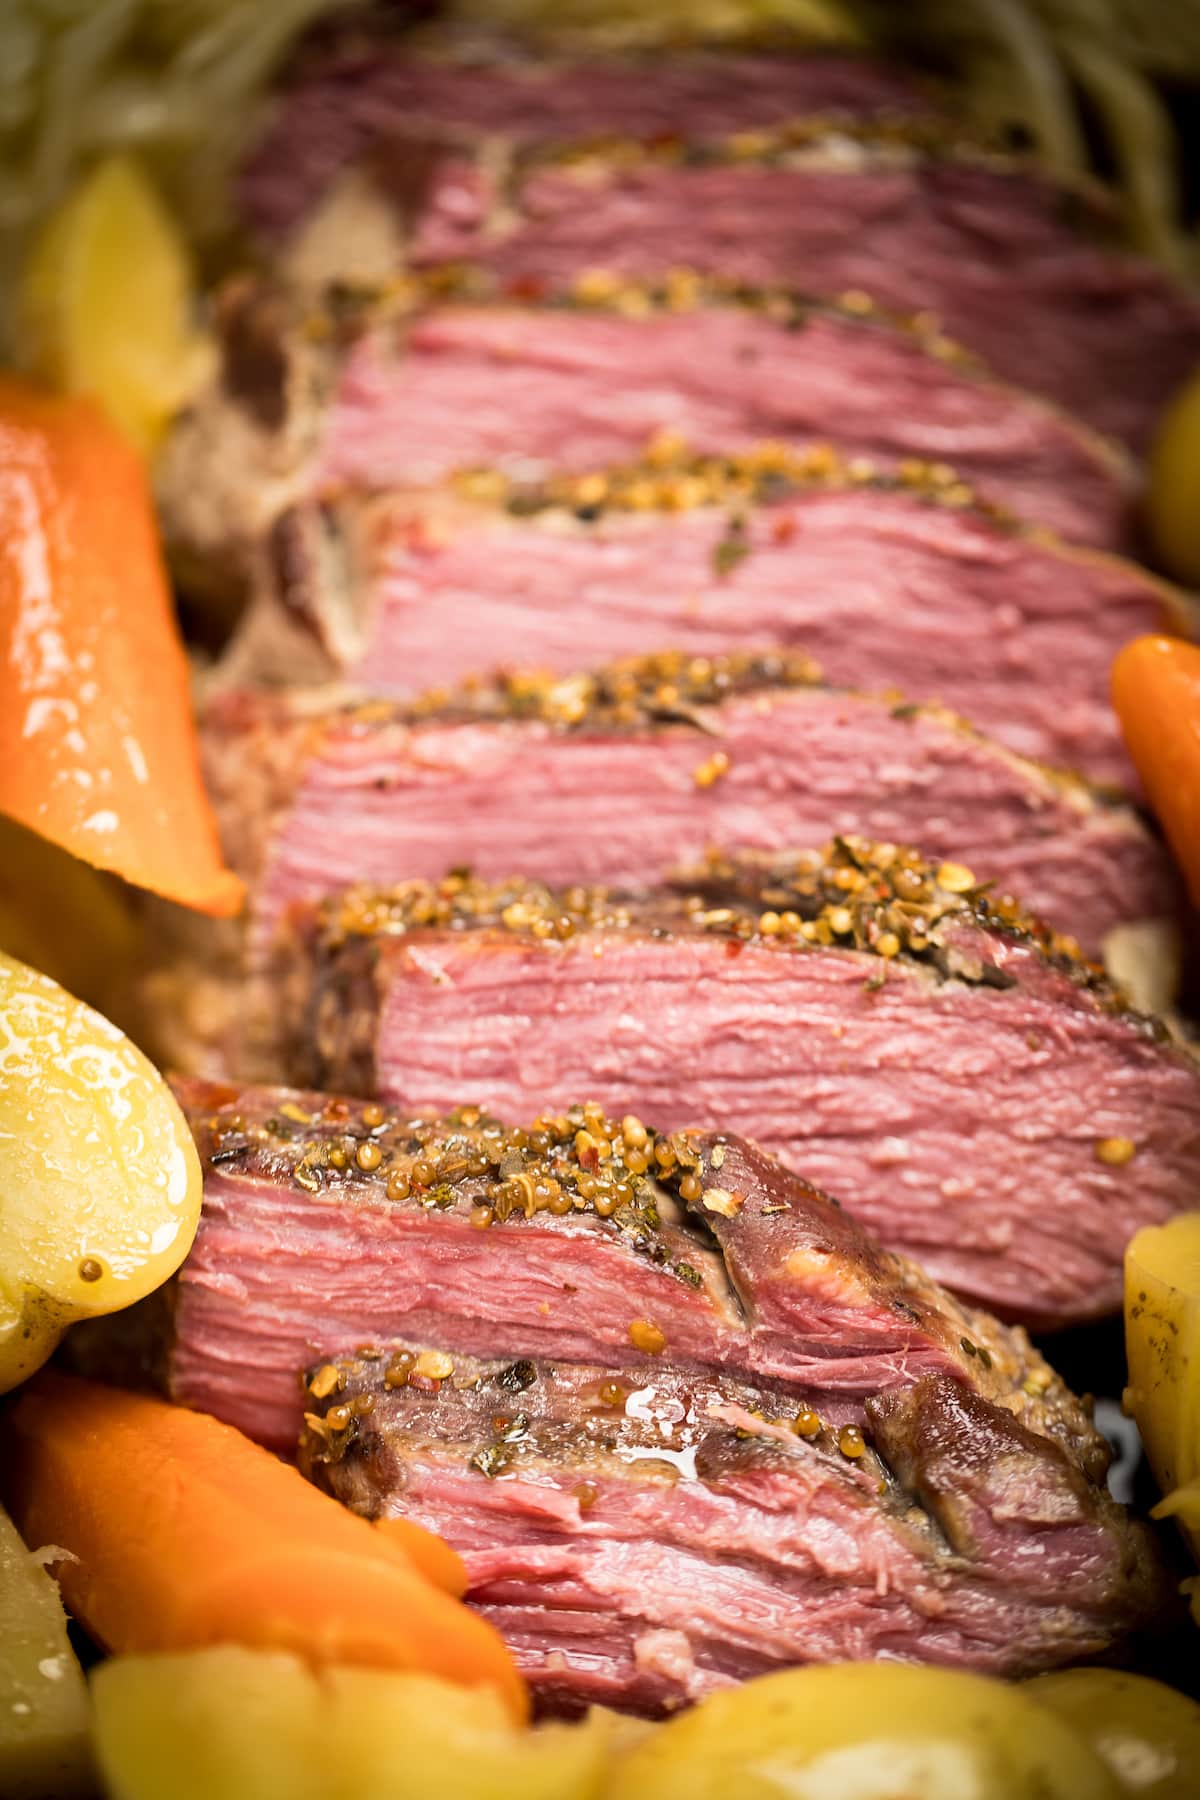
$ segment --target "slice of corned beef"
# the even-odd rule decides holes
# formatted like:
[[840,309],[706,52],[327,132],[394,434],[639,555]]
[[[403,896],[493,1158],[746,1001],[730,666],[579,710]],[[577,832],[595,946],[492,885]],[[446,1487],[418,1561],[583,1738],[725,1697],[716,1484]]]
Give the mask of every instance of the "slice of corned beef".
[[975,1302],[1039,1328],[1075,1323],[1120,1309],[1124,1248],[1132,1231],[1193,1205],[1200,1140],[1200,1064],[1152,1021],[1132,1011],[1094,966],[1010,904],[991,901],[961,864],[933,868],[912,851],[842,839],[827,849],[775,863],[713,863],[700,890],[630,894],[475,881],[411,882],[388,891],[353,889],[295,924],[274,992],[290,996],[282,1056],[288,1080],[445,1111],[464,1095],[508,1119],[586,1091],[615,1115],[636,1107],[668,1127],[718,1123],[754,1139],[835,1195],[877,1238]]
[[897,480],[829,453],[766,445],[728,459],[686,459],[664,469],[642,462],[608,472],[513,486],[490,474],[463,477],[449,493],[349,499],[289,510],[270,535],[275,581],[265,583],[261,613],[248,627],[239,673],[256,674],[261,655],[279,674],[300,626],[359,690],[402,696],[498,669],[537,668],[563,674],[614,655],[649,655],[667,645],[701,658],[732,650],[801,649],[817,659],[830,682],[863,690],[901,689],[913,700],[945,703],[1019,752],[1119,785],[1133,779],[1108,690],[1112,658],[1134,634],[1168,628],[1189,632],[1193,614],[1183,596],[1133,562],[1067,546],[972,503],[971,491],[948,471],[908,465]]
[[287,679],[362,660],[361,624],[343,644],[335,629],[338,595],[321,590],[346,578],[305,552],[304,508],[345,495],[411,491],[481,467],[524,482],[556,472],[595,470],[683,440],[695,453],[723,455],[768,438],[796,446],[823,440],[846,458],[872,458],[883,472],[917,464],[949,465],[984,497],[1079,542],[1120,549],[1129,542],[1130,464],[1115,448],[1045,403],[997,382],[925,320],[884,318],[877,309],[809,303],[797,296],[681,277],[655,286],[584,287],[565,304],[441,302],[415,284],[412,311],[398,317],[324,315],[328,330],[314,335],[311,307],[301,309],[275,286],[241,280],[226,287],[217,310],[222,355],[211,386],[180,420],[156,465],[160,504],[174,561],[193,589],[259,591],[271,626],[251,631],[255,675]]
[[798,657],[692,659],[663,655],[557,681],[526,676],[405,707],[381,702],[331,709],[323,699],[228,693],[211,702],[204,728],[206,767],[229,857],[253,884],[252,936],[261,949],[290,905],[317,899],[359,880],[380,886],[467,866],[484,878],[505,879],[514,871],[556,885],[646,886],[671,867],[701,859],[709,846],[779,852],[849,832],[880,841],[913,841],[929,855],[954,857],[1096,952],[1114,929],[1130,921],[1171,920],[1179,904],[1169,859],[1129,808],[1008,753],[940,711],[836,692],[815,683],[813,665]]
[[[376,254],[375,277],[401,264],[423,268],[470,259],[490,270],[502,290],[569,292],[584,271],[640,279],[681,268],[762,285],[798,285],[823,297],[861,291],[898,312],[928,311],[1005,379],[1055,399],[1097,427],[1143,449],[1164,403],[1200,359],[1200,302],[1160,268],[1114,241],[1115,210],[1098,189],[1064,187],[1031,164],[957,144],[940,121],[851,122],[831,131],[827,121],[805,117],[723,139],[587,141],[533,148],[493,142],[484,150],[432,142],[427,134],[390,143],[375,189],[389,209],[394,239]],[[330,201],[321,224],[329,243],[346,242],[356,226]]]
[[682,133],[706,139],[784,123],[799,115],[835,120],[888,120],[930,113],[934,102],[896,68],[864,58],[831,54],[801,56],[674,53],[670,58],[592,57],[585,61],[533,61],[496,46],[466,46],[470,55],[425,55],[372,34],[325,51],[290,82],[265,132],[245,160],[239,183],[240,207],[250,228],[277,247],[317,209],[340,173],[365,161],[394,194],[402,180],[404,150],[415,156],[420,145],[480,146],[491,140],[526,145],[592,134],[671,139]]
[[245,1088],[182,1080],[175,1085],[206,1167],[204,1210],[195,1245],[179,1277],[164,1372],[176,1399],[212,1412],[278,1448],[294,1447],[304,1404],[297,1374],[315,1359],[395,1337],[454,1347],[468,1354],[718,1369],[805,1388],[841,1423],[861,1421],[863,1399],[936,1373],[968,1384],[1093,1462],[1103,1449],[1088,1417],[1016,1331],[953,1300],[912,1264],[879,1248],[842,1208],[754,1144],[722,1132],[656,1134],[633,1116],[613,1123],[594,1105],[545,1114],[524,1129],[502,1125],[468,1106],[443,1121],[386,1106],[287,1089]]
[[416,1345],[387,1345],[310,1369],[301,1463],[311,1478],[367,1518],[407,1517],[439,1532],[461,1551],[469,1574],[468,1598],[504,1631],[541,1704],[561,1710],[596,1701],[654,1714],[786,1664],[888,1656],[1006,1674],[1026,1673],[1104,1650],[1124,1632],[1152,1621],[1164,1593],[1153,1543],[1063,1446],[949,1376],[933,1375],[865,1402],[865,1430],[835,1426],[787,1389],[676,1369],[476,1359]]

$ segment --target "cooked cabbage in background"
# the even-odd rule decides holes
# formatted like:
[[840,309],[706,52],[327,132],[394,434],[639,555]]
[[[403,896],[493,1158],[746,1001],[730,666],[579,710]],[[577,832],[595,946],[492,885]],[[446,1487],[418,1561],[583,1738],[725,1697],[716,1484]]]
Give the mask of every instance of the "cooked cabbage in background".
[[168,1087],[144,1056],[111,1024],[42,975],[0,953],[0,1392],[15,1386],[45,1362],[71,1321],[124,1308],[153,1291],[175,1271],[190,1247],[199,1217],[202,1186],[200,1165],[187,1124]]

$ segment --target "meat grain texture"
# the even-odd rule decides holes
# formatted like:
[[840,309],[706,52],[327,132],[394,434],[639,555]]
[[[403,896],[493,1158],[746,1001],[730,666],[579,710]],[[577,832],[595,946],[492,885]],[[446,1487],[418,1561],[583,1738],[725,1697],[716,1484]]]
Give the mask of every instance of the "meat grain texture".
[[769,1666],[879,1650],[1006,1673],[1046,1666],[1098,1649],[1157,1615],[1165,1594],[1151,1539],[1103,1491],[1107,1451],[1086,1414],[1020,1334],[958,1304],[912,1265],[879,1249],[834,1203],[754,1146],[726,1132],[659,1135],[590,1107],[547,1115],[519,1134],[466,1107],[442,1123],[321,1094],[178,1084],[206,1163],[206,1206],[195,1249],[181,1275],[162,1355],[170,1391],[286,1451],[306,1418],[309,1467],[361,1510],[433,1518],[466,1555],[474,1592],[548,1698],[566,1705],[603,1697],[654,1712]]
[[[736,59],[714,81],[725,90],[672,108],[670,79],[655,95],[653,67],[640,88],[612,66],[577,70],[563,88],[574,104],[573,121],[518,69],[493,72],[492,97],[483,99],[469,77],[425,74],[420,63],[355,88],[338,79],[301,87],[255,155],[242,192],[251,216],[279,239],[295,232],[335,173],[357,160],[388,223],[376,270],[474,260],[490,268],[502,286],[566,292],[589,269],[642,279],[683,267],[759,285],[800,283],[817,296],[862,291],[899,312],[929,312],[1005,379],[1054,398],[1100,429],[1143,449],[1158,411],[1200,356],[1200,306],[1156,266],[1119,246],[1111,206],[1097,189],[1062,187],[1033,165],[969,145],[927,106],[902,108],[865,63],[839,91],[835,75],[856,65],[796,59],[765,79],[774,96],[741,81]],[[337,193],[324,205],[326,243],[345,235],[337,227]]]
[[298,1082],[445,1110],[465,1094],[503,1118],[521,1118],[585,1091],[615,1115],[641,1108],[666,1127],[719,1123],[755,1139],[835,1195],[879,1241],[920,1261],[936,1279],[975,1302],[1042,1329],[1107,1316],[1120,1309],[1124,1247],[1133,1231],[1191,1206],[1200,1144],[1200,1062],[1153,1020],[1140,1016],[1072,944],[977,890],[963,865],[928,866],[915,852],[842,839],[824,851],[772,863],[718,859],[673,891],[630,894],[463,880],[353,890],[294,922],[275,993],[293,996],[282,1069]]

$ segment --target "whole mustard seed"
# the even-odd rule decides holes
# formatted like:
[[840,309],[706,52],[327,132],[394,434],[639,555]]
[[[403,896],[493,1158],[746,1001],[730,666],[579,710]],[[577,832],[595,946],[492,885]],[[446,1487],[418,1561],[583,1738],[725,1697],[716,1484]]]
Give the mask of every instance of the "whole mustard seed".
[[973,872],[967,866],[954,862],[948,861],[940,864],[936,872],[936,884],[946,891],[955,894],[965,894],[977,885]]
[[1137,1147],[1134,1141],[1126,1137],[1109,1137],[1097,1141],[1095,1148],[1096,1159],[1106,1165],[1113,1167],[1122,1167],[1129,1163],[1136,1154]]
[[807,1440],[815,1436],[822,1430],[822,1422],[817,1412],[810,1407],[804,1406],[797,1414],[792,1424],[796,1434]]
[[358,1168],[364,1172],[373,1172],[379,1168],[383,1159],[383,1153],[379,1144],[373,1140],[360,1143],[356,1149],[355,1158]]
[[362,1113],[362,1121],[365,1128],[369,1130],[375,1130],[384,1124],[386,1117],[386,1110],[382,1105],[372,1102],[364,1106]]
[[666,1347],[667,1339],[663,1331],[654,1323],[644,1320],[635,1320],[630,1324],[628,1334],[631,1342],[636,1349],[650,1355],[660,1355]]
[[857,1426],[847,1425],[841,1428],[838,1435],[838,1447],[842,1454],[853,1461],[863,1456],[866,1447],[863,1433]]
[[327,1362],[315,1372],[308,1384],[309,1391],[317,1400],[326,1398],[340,1385],[341,1377],[335,1365]]
[[104,1269],[102,1263],[94,1257],[88,1256],[82,1259],[78,1267],[78,1273],[81,1280],[88,1283],[93,1283],[101,1279],[104,1273]]

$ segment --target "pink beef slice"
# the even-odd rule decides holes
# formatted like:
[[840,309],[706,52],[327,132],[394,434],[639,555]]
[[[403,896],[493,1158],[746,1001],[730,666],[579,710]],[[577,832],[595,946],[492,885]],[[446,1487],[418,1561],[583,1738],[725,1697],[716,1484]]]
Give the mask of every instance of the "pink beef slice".
[[770,864],[717,860],[701,892],[633,896],[559,891],[515,882],[411,882],[385,893],[357,888],[296,922],[281,963],[292,1009],[282,1068],[294,1080],[443,1109],[465,1094],[508,1119],[585,1090],[612,1113],[638,1107],[665,1125],[726,1121],[829,1189],[885,1244],[917,1259],[948,1288],[1034,1328],[1066,1326],[1119,1311],[1129,1233],[1192,1206],[1200,1144],[1200,1063],[1047,931],[976,893],[953,896],[915,852],[843,839],[827,850]]
[[[396,217],[397,261],[419,269],[468,259],[488,268],[501,289],[568,291],[585,271],[641,278],[682,267],[760,285],[799,284],[820,296],[862,291],[899,312],[930,312],[1007,380],[1054,398],[1099,428],[1143,449],[1162,406],[1200,358],[1200,306],[1183,285],[1115,241],[1113,204],[1096,189],[1063,186],[1031,164],[956,142],[953,129],[926,113],[881,120],[867,107],[837,126],[805,112],[721,139],[699,126],[685,143],[677,137],[607,147],[594,141],[595,117],[581,115],[569,145],[552,126],[479,139],[420,126],[366,150],[365,165]],[[265,208],[281,223],[304,214],[312,191],[283,159],[270,172],[270,187],[297,197]],[[259,177],[278,152],[268,144],[260,154]],[[685,108],[677,127],[689,133]]]
[[[420,301],[416,316],[386,320],[370,305],[356,323],[328,316],[324,333],[273,284],[242,280],[224,289],[217,310],[222,354],[209,389],[182,415],[157,465],[158,497],[173,558],[193,587],[248,589],[258,602],[241,660],[253,677],[286,680],[351,671],[374,680],[363,651],[373,595],[337,593],[338,571],[310,549],[306,532],[321,542],[321,518],[304,526],[304,511],[343,496],[413,492],[469,469],[528,483],[556,472],[594,472],[675,442],[707,456],[745,449],[764,439],[794,446],[824,441],[846,459],[870,459],[883,472],[937,470],[1023,518],[1042,522],[1069,539],[1108,548],[1128,547],[1133,489],[1130,459],[1050,405],[1002,384],[926,322],[719,283],[669,282],[560,305]],[[337,628],[349,605],[348,636]],[[638,316],[623,310],[637,296]]]
[[[954,1300],[916,1266],[880,1248],[837,1203],[750,1142],[722,1132],[661,1133],[630,1119],[631,1145],[595,1104],[542,1114],[528,1128],[507,1126],[467,1104],[441,1120],[425,1112],[300,1090],[177,1079],[174,1087],[196,1137],[205,1171],[204,1213],[193,1250],[181,1271],[158,1371],[174,1398],[220,1416],[276,1449],[295,1448],[306,1403],[297,1375],[317,1358],[398,1337],[472,1354],[622,1364],[651,1371],[665,1362],[791,1385],[815,1398],[837,1424],[862,1423],[864,1399],[936,1374],[964,1383],[1058,1440],[1081,1465],[1103,1475],[1105,1451],[1087,1412],[1032,1350],[1024,1333]],[[603,1163],[595,1146],[601,1136],[610,1146]]]
[[250,228],[276,247],[300,227],[344,169],[363,161],[392,174],[405,144],[535,144],[587,135],[666,137],[680,133],[711,139],[808,115],[847,121],[930,115],[934,102],[900,71],[864,58],[837,55],[783,56],[673,54],[669,60],[595,57],[583,62],[534,62],[497,47],[491,59],[423,56],[402,45],[371,38],[335,47],[309,63],[286,89],[267,129],[246,158],[239,182],[240,207]]
[[502,1630],[544,1709],[569,1710],[597,1702],[655,1715],[746,1678],[797,1663],[887,1656],[1012,1676],[1106,1649],[1118,1634],[1153,1618],[1160,1584],[1152,1545],[1063,1447],[958,1381],[936,1374],[865,1402],[868,1447],[848,1457],[836,1426],[814,1414],[798,1436],[796,1394],[776,1386],[664,1367],[565,1364],[443,1355],[449,1376],[421,1377],[419,1345],[391,1345],[320,1366],[337,1385],[311,1403],[300,1458],[309,1477],[368,1519],[407,1518],[439,1532],[464,1556],[471,1601]]
[[1200,1140],[1200,1062],[1153,1021],[1132,1011],[1096,968],[1019,911],[962,886],[971,874],[955,864],[933,869],[915,853],[843,838],[826,850],[771,863],[718,859],[674,890],[635,896],[463,879],[350,892],[293,921],[273,992],[290,996],[281,1065],[289,1080],[444,1110],[466,1095],[504,1118],[522,1118],[585,1091],[616,1116],[634,1108],[668,1127],[719,1122],[756,1140],[832,1193],[879,1239],[973,1301],[1037,1329],[1079,1323],[1120,1309],[1124,1248],[1132,1231],[1193,1205]]
[[803,649],[838,686],[870,690],[900,687],[909,698],[948,705],[1017,751],[1117,785],[1134,780],[1108,690],[1112,657],[1131,636],[1170,627],[1189,635],[1195,612],[1187,598],[1131,561],[1073,547],[971,505],[969,489],[922,470],[918,486],[873,479],[821,451],[793,455],[768,449],[718,463],[687,462],[668,474],[638,463],[610,473],[505,489],[501,499],[480,501],[457,492],[348,501],[285,512],[272,533],[277,602],[247,628],[255,638],[230,676],[258,673],[262,645],[268,668],[300,620],[359,690],[401,696],[498,669],[535,668],[564,673],[613,656],[651,654],[668,646],[702,658],[730,650]]
[[331,710],[324,698],[229,692],[210,703],[204,727],[206,768],[229,858],[252,883],[251,936],[258,951],[268,944],[285,910],[360,880],[382,886],[411,877],[435,879],[464,864],[488,879],[521,874],[556,885],[645,886],[671,867],[701,859],[709,846],[771,852],[820,843],[839,832],[919,844],[930,855],[954,857],[1097,952],[1116,926],[1178,916],[1179,897],[1168,856],[1129,807],[1010,754],[940,711],[830,690],[815,683],[803,658],[719,658],[705,665],[661,656],[558,682],[522,678],[409,708],[381,703]]

